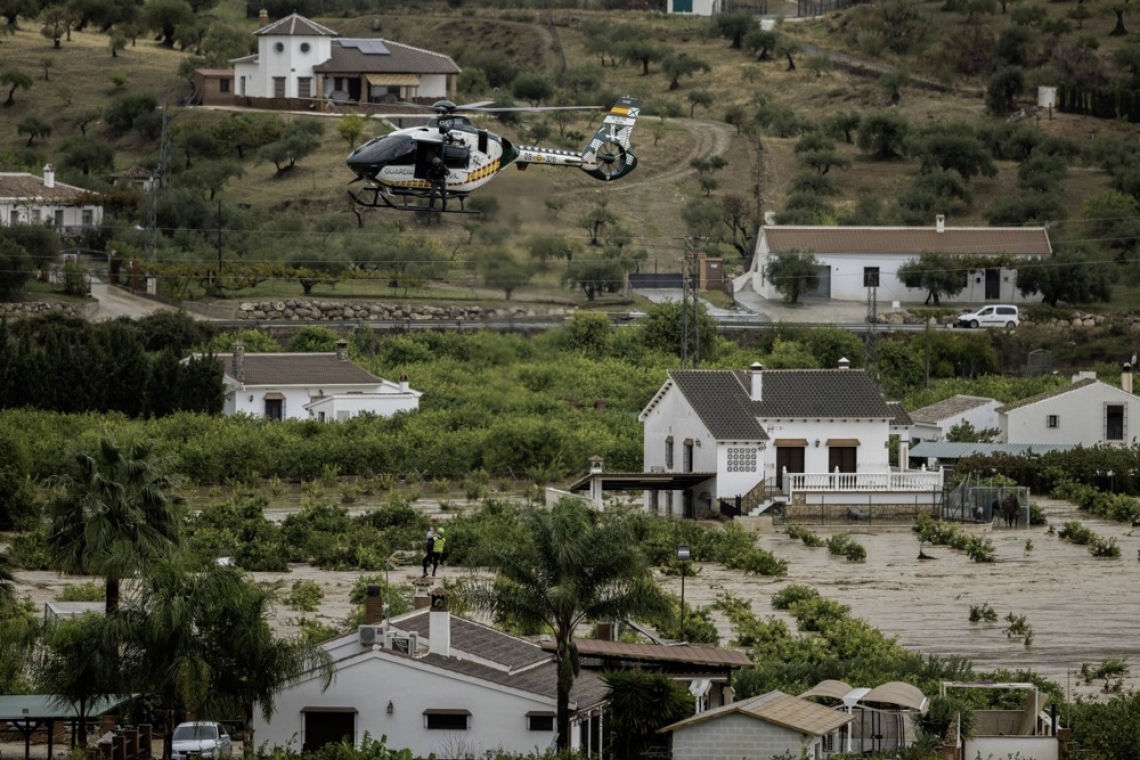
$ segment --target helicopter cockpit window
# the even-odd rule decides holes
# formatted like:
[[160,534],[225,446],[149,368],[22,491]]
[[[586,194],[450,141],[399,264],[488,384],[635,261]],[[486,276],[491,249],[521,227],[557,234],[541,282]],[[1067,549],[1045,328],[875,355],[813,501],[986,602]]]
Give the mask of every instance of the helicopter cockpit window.
[[372,159],[377,163],[398,166],[415,164],[416,142],[410,137],[403,137],[390,137],[383,140],[380,149]]

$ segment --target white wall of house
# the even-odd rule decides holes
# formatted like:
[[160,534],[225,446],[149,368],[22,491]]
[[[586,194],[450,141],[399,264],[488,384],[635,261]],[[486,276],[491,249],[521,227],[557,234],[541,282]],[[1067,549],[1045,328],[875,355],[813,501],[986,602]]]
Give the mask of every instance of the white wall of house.
[[[299,98],[297,82],[299,78],[310,78],[312,87],[311,94],[316,97],[316,77],[313,67],[329,59],[331,55],[331,38],[326,36],[307,36],[263,35],[258,38],[258,62],[235,62],[235,90],[240,96],[275,98],[274,77],[282,77],[286,79],[285,97]],[[241,89],[243,76],[245,91]],[[281,51],[276,50],[279,43],[282,47]]]
[[[1090,446],[1102,443],[1128,445],[1140,438],[1140,399],[1114,386],[1099,382],[1005,412],[1001,417],[1002,443],[1063,443]],[[1108,438],[1109,406],[1123,406],[1123,429],[1121,437]]]
[[804,735],[799,732],[737,713],[688,725],[673,730],[673,760],[767,760],[777,755],[788,753],[791,757],[819,758],[821,741],[819,737]]
[[[643,423],[643,451],[645,472],[721,472],[718,465],[719,447],[707,428],[677,388],[671,385],[662,399],[645,417]],[[656,511],[652,509],[651,496],[647,494],[647,508],[660,514],[674,516],[683,515],[683,491],[659,492]],[[692,440],[692,467],[685,469],[685,440]],[[672,438],[672,464],[667,455],[667,441]],[[714,498],[721,496],[718,477],[718,493],[709,495]]]
[[57,202],[46,202],[33,199],[0,199],[0,224],[7,226],[15,224],[47,224],[53,227],[74,229],[88,227],[99,227],[103,220],[103,207],[96,205],[84,205],[80,206],[61,204]]
[[765,462],[764,479],[776,478],[777,448],[774,444],[778,439],[803,439],[807,441],[804,456],[804,471],[810,473],[829,473],[830,448],[827,441],[839,439],[855,439],[859,441],[856,453],[856,472],[871,472],[880,473],[889,471],[889,437],[890,421],[886,418],[877,420],[831,419],[814,419],[760,420],[769,437],[769,444],[764,453]]
[[721,0],[668,0],[667,7],[667,13],[680,13],[701,16],[711,16],[720,11],[722,4]]
[[1002,404],[995,400],[990,400],[984,404],[966,411],[935,422],[915,422],[911,429],[911,438],[920,441],[944,441],[952,428],[964,422],[969,422],[977,432],[986,429],[1000,429],[1000,416],[996,410]]
[[1037,760],[1057,760],[1061,756],[1059,743],[1056,737],[1048,736],[1006,736],[1000,737],[984,736],[964,740],[964,757],[983,758],[1015,757],[1030,758]]
[[[268,723],[257,710],[254,720],[256,743],[298,749],[305,743],[305,710],[342,708],[357,711],[354,741],[358,747],[365,733],[376,739],[386,735],[388,748],[408,748],[415,757],[452,757],[481,756],[487,752],[530,753],[547,749],[554,738],[554,731],[530,731],[526,715],[530,711],[554,711],[554,699],[491,684],[435,668],[421,661],[382,650],[362,650],[360,655],[338,663],[335,682],[322,694],[319,679],[303,681],[280,691],[275,700],[275,715]],[[467,731],[426,729],[425,709],[465,709],[471,711]],[[391,701],[392,714],[386,709]]]
[[390,416],[403,411],[416,411],[419,402],[418,394],[410,392],[392,392],[390,393],[338,393],[316,400],[308,405],[308,417],[323,422],[333,422],[346,420],[367,413],[383,416]]
[[716,497],[731,500],[737,495],[744,496],[750,491],[764,478],[765,458],[768,443],[761,441],[730,441],[717,444],[717,490]]
[[[927,296],[926,289],[906,288],[897,277],[898,267],[917,256],[906,254],[817,254],[820,265],[830,268],[831,300],[866,301],[868,288],[864,286],[864,273],[867,268],[879,268],[879,284],[876,295],[881,309],[888,306],[891,300],[907,303],[924,302]],[[986,277],[983,269],[968,274],[966,287],[961,293],[945,299],[957,303],[984,303],[988,300],[1012,303],[1038,302],[1036,294],[1021,296],[1016,287],[1016,270],[1001,268],[999,272],[999,294],[997,299],[986,299],[985,283]],[[778,299],[783,297],[764,276],[764,269],[771,254],[761,242],[753,263],[754,274],[751,281],[756,292],[769,299]]]
[[323,394],[340,393],[369,393],[377,390],[377,385],[339,385],[335,387],[301,386],[245,386],[237,384],[228,376],[225,381],[227,389],[223,412],[228,415],[243,414],[262,418],[266,413],[266,394],[280,394],[284,396],[282,412],[282,419],[293,419],[306,420],[311,418],[306,406]]

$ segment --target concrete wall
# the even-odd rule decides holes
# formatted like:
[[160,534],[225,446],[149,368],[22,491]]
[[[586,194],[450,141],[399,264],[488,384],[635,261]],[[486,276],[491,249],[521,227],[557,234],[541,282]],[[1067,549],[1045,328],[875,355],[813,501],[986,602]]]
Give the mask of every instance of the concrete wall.
[[952,416],[937,422],[916,422],[912,428],[912,439],[924,441],[943,441],[953,427],[967,421],[978,431],[985,429],[1000,429],[1001,420],[995,409],[1002,405],[997,401],[990,401],[984,404],[957,415]]
[[973,760],[1007,760],[1012,757],[1024,760],[1056,760],[1060,757],[1059,744],[1055,737],[1038,737],[1000,736],[998,737],[976,737],[964,743],[964,757]]
[[683,727],[673,732],[673,760],[765,760],[779,754],[789,753],[799,758],[804,751],[810,759],[818,756],[820,741],[818,737],[805,736],[795,731],[739,714],[730,714],[722,717]]
[[372,393],[364,394],[338,394],[326,397],[311,405],[306,416],[326,422],[340,421],[368,413],[384,416],[391,416],[399,412],[418,410],[419,398],[413,393],[394,392],[381,394]]
[[[1102,383],[1096,383],[1010,411],[1002,415],[1002,441],[1009,443],[1064,443],[1091,446],[1101,443],[1130,444],[1140,436],[1140,399],[1118,388]],[[1105,436],[1106,407],[1110,404],[1125,404],[1123,441],[1108,441]],[[1049,415],[1057,416],[1057,427],[1049,427]]]

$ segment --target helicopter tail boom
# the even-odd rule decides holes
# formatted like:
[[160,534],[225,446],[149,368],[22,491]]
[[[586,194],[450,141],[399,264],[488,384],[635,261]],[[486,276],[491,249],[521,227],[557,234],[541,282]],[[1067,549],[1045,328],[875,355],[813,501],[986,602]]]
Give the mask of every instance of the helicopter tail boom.
[[604,181],[613,181],[625,176],[636,167],[637,159],[631,150],[630,136],[641,107],[641,101],[630,97],[623,97],[610,109],[601,126],[593,136],[582,152],[578,152],[534,146],[519,146],[512,162],[524,169],[531,164],[559,166],[577,166],[591,176]]

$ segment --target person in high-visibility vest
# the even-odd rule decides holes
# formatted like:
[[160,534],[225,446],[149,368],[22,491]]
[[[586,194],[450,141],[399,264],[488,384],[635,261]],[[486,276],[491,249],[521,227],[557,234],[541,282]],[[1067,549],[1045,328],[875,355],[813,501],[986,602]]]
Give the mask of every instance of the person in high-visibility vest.
[[437,569],[444,556],[446,541],[443,528],[438,528],[433,542],[432,563],[432,577],[435,577]]
[[423,572],[422,577],[427,578],[428,566],[432,563],[434,555],[434,549],[436,538],[436,529],[433,527],[428,530],[425,547],[425,553],[422,562]]

